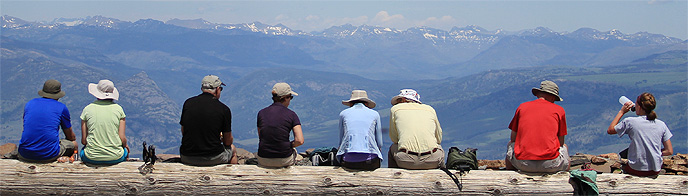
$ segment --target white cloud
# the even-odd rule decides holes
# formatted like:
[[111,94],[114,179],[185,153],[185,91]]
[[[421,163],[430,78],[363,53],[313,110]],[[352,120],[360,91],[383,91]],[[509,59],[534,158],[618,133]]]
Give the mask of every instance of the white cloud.
[[416,22],[416,26],[425,26],[435,28],[445,29],[449,29],[457,25],[459,21],[451,16],[447,15],[448,16],[443,16],[439,18],[435,17],[430,17],[424,20],[417,23]]
[[320,20],[320,17],[315,15],[309,15],[304,19],[307,21],[315,21]]
[[383,23],[381,24],[388,23],[395,23],[400,22],[404,20],[404,16],[400,14],[392,15],[388,15],[390,14],[386,11],[381,11],[376,14],[377,15],[373,18],[372,22],[379,23]]
[[289,17],[287,15],[281,14],[275,17],[276,22],[277,21],[284,21],[289,19]]

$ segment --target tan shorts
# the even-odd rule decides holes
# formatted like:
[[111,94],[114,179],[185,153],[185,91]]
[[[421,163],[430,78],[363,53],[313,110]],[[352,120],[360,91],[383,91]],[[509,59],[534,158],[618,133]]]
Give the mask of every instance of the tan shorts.
[[438,168],[444,164],[444,151],[440,145],[436,151],[429,154],[419,156],[414,154],[410,154],[398,151],[398,144],[392,144],[390,147],[388,165],[388,167],[398,167],[408,169],[434,169]]
[[507,151],[506,155],[506,159],[509,160],[514,167],[522,171],[527,172],[550,173],[560,171],[568,171],[569,167],[570,160],[569,159],[567,146],[564,145],[559,148],[559,155],[557,158],[550,160],[519,160],[515,158],[514,153],[514,142],[510,142]]
[[287,157],[283,158],[264,158],[256,155],[257,157],[258,165],[266,167],[285,167],[294,165],[296,162],[296,157],[298,154],[296,149],[293,149],[293,151],[292,156]]

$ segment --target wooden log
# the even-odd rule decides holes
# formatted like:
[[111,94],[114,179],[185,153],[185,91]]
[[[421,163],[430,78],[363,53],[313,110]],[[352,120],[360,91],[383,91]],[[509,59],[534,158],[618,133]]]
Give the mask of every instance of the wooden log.
[[[463,176],[464,189],[461,193],[450,178],[441,170],[412,170],[381,168],[374,171],[357,171],[331,166],[295,166],[278,169],[263,168],[252,165],[222,165],[210,167],[196,167],[175,163],[156,163],[153,172],[144,175],[137,169],[143,162],[125,162],[113,166],[95,167],[85,165],[79,162],[39,164],[26,163],[15,160],[1,159],[0,170],[2,177],[0,184],[0,195],[36,195],[40,194],[75,195],[175,195],[198,194],[205,195],[228,194],[361,194],[387,195],[430,194],[469,194],[492,195],[527,194],[571,194],[574,190],[568,182],[569,178],[567,171],[549,175],[522,173],[511,171],[474,170]],[[602,174],[597,177],[600,193],[625,194],[688,194],[688,177],[682,176],[661,175],[655,179],[636,177],[623,174]]]

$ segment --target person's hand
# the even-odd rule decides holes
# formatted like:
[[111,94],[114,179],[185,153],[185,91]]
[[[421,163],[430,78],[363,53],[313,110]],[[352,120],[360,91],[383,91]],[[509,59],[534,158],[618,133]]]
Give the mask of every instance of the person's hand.
[[629,102],[631,101],[624,103],[624,104],[621,109],[620,112],[625,113],[626,113],[631,110],[631,109],[634,105],[633,106],[633,102]]

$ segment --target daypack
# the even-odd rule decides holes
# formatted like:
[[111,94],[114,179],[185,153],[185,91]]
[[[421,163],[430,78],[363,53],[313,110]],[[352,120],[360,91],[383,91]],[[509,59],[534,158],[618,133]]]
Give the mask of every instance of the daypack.
[[476,170],[478,169],[478,164],[476,152],[478,150],[473,148],[468,148],[464,151],[462,151],[456,147],[450,147],[447,157],[447,161],[446,166],[448,169],[452,169],[464,171],[470,171],[471,169]]
[[309,153],[309,158],[311,161],[313,166],[335,166],[339,165],[338,160],[337,162],[336,156],[338,149],[334,147],[322,147],[316,149]]

